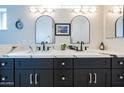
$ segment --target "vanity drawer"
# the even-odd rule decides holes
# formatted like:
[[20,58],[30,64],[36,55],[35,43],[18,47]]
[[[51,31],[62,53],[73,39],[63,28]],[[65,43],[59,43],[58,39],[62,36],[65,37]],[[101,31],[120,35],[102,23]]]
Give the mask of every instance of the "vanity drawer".
[[113,58],[112,61],[112,68],[124,68],[124,58]]
[[10,69],[13,69],[14,61],[13,59],[7,59],[9,58],[3,59],[5,58],[1,59],[0,60],[0,69],[8,69],[6,68]]
[[49,69],[47,68],[52,69],[53,67],[53,59],[51,58],[18,58],[20,59],[15,59],[15,68],[19,68],[28,69],[33,69],[31,68],[36,69]]
[[113,69],[112,72],[112,86],[124,86],[124,69]]
[[72,87],[73,85],[73,77],[72,70],[54,70],[54,86],[57,87]]
[[54,68],[56,69],[60,69],[73,68],[73,59],[69,58],[58,58],[54,59]]
[[3,87],[8,86],[6,87],[10,86],[14,86],[14,75],[13,77],[14,73],[13,75],[13,70],[0,70],[0,87]]
[[78,59],[74,59],[74,68],[110,68],[110,66],[111,60],[106,58],[76,58]]

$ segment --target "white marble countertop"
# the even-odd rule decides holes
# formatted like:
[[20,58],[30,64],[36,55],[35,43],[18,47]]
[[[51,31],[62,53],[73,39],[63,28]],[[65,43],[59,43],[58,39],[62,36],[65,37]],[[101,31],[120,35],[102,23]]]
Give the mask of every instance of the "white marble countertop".
[[113,57],[109,55],[109,51],[107,54],[107,51],[90,50],[86,51],[81,51],[67,50],[62,50],[64,51],[58,50],[43,51],[32,52],[24,50],[22,50],[18,51],[20,50],[16,51],[6,54],[4,53],[5,54],[0,53],[0,58],[97,58],[95,57],[99,58],[97,57],[102,58],[108,58]]

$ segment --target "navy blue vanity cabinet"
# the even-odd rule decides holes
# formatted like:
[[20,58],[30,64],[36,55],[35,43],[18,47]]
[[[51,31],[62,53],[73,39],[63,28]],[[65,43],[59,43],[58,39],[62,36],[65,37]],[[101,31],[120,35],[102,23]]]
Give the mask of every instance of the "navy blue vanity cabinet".
[[20,59],[15,59],[15,82],[16,80],[15,86],[26,87],[52,87],[53,85],[53,59],[49,58],[18,58]]
[[13,87],[14,85],[14,59],[6,58],[1,58],[0,61],[0,87]]
[[74,86],[77,87],[103,87],[110,86],[111,84],[111,76],[110,71],[111,71],[110,67],[111,61],[109,58],[77,58],[75,59],[74,60]]
[[115,57],[113,58],[112,59],[112,86],[117,87],[124,87],[124,58],[119,58]]
[[19,69],[21,70],[17,69],[19,70],[15,69],[15,86],[18,87],[33,87],[34,85],[34,78],[33,74],[34,76],[34,71],[32,70],[27,70]]
[[54,61],[54,86],[57,87],[73,87],[73,58],[55,58]]

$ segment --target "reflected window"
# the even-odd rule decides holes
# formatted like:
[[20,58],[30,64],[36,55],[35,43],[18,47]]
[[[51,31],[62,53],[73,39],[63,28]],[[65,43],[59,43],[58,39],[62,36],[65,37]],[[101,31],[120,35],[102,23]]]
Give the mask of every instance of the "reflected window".
[[0,8],[0,30],[7,30],[7,9],[5,8]]

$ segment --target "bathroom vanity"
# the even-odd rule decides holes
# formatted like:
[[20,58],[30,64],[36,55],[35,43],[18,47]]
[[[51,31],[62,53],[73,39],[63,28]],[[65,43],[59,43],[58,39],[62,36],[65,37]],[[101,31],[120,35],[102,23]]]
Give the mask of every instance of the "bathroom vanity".
[[[0,29],[0,87],[124,87],[124,43],[122,38],[124,38],[124,15],[123,17],[124,6],[111,6],[113,5],[105,6],[107,5],[99,6],[91,6],[79,5],[80,9],[75,8],[71,6],[62,6],[55,9],[51,7],[47,9],[54,11],[48,11],[45,7],[43,8],[39,6],[33,6],[34,13],[31,7],[27,5],[17,6],[15,5],[11,6],[7,5],[5,6],[1,6],[2,11],[0,11],[1,25],[4,29]],[[105,47],[103,51],[99,48],[101,41]],[[123,53],[119,55],[115,52],[113,53],[108,51],[120,51]],[[96,51],[90,51],[90,49],[96,49]],[[88,46],[90,48],[87,50]],[[116,10],[114,13],[114,9]],[[7,44],[8,48],[6,46]],[[2,52],[5,51],[5,53]]]
[[76,51],[74,55],[71,53],[69,53],[73,55],[70,55],[66,53],[66,57],[64,56],[64,52],[60,53],[60,50],[59,53],[55,55],[51,54],[52,55],[48,57],[46,54],[46,58],[43,58],[45,55],[42,58],[42,55],[36,57],[36,54],[30,54],[30,57],[24,58],[18,55],[11,54],[11,52],[6,58],[5,56],[0,58],[0,86],[2,87],[6,86],[7,87],[11,86],[12,87],[101,87],[124,86],[124,62],[124,58],[119,58],[101,54],[96,55],[88,52],[83,54],[83,51],[81,56],[80,54],[79,56],[80,52],[76,54]]

